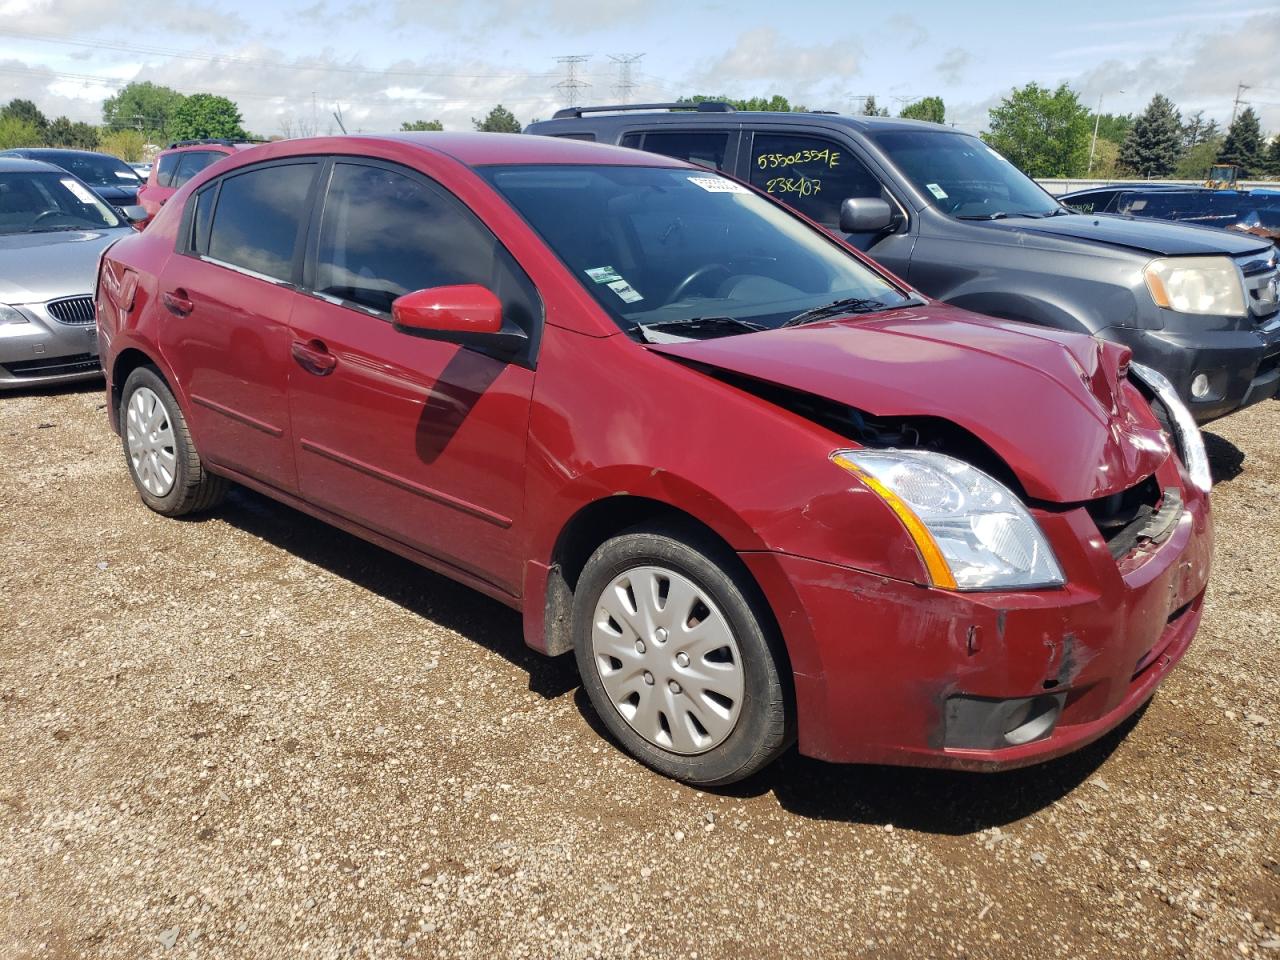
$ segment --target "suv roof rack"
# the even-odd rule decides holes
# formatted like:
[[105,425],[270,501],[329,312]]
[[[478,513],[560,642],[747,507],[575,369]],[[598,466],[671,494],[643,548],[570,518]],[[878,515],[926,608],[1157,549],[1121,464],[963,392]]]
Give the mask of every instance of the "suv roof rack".
[[702,112],[716,112],[721,113],[736,112],[736,108],[727,102],[710,100],[694,103],[686,101],[682,102],[634,104],[582,106],[564,108],[554,112],[553,119],[580,118],[586,113],[621,112],[656,110],[680,110]]
[[245,143],[261,143],[267,141],[252,139],[202,138],[178,140],[171,142],[166,149],[172,149],[185,146],[208,145],[214,145],[233,146]]

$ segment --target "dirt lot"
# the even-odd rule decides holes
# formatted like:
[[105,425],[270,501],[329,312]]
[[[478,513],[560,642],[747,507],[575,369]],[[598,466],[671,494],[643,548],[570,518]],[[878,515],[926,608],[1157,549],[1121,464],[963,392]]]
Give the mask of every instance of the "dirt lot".
[[544,661],[524,649],[515,613],[259,496],[239,491],[211,517],[181,523],[153,516],[136,499],[93,387],[0,398],[0,957],[725,957],[1280,957],[1280,653],[1280,600],[1280,404],[1269,403],[1212,427],[1219,551],[1203,629],[1187,658],[1139,718],[1091,749],[1048,766],[995,777],[824,765],[793,755],[735,790],[708,794],[657,778],[603,741],[568,660]]

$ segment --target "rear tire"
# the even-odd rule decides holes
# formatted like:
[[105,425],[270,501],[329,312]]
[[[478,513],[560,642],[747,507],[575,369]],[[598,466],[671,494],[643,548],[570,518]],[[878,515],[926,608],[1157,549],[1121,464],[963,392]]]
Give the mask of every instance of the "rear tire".
[[675,525],[638,527],[606,541],[588,560],[575,588],[573,622],[575,655],[585,691],[602,722],[628,753],[659,773],[698,786],[726,785],[752,775],[773,761],[791,743],[791,688],[788,663],[768,609],[737,557],[711,536]]
[[168,517],[175,517],[212,508],[222,500],[230,486],[228,480],[207,472],[196,449],[182,411],[168,385],[154,368],[143,366],[132,371],[123,385],[119,415],[122,442],[129,473],[142,500],[153,511]]

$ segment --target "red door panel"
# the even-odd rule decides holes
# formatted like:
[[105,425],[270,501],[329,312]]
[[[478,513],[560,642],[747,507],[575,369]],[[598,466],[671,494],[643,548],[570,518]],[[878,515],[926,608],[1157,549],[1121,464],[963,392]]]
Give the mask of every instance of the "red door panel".
[[166,309],[162,337],[166,356],[170,358],[179,383],[185,386],[193,435],[202,456],[290,492],[297,488],[289,423],[287,395],[291,336],[288,324],[290,310],[297,295],[289,288],[189,256],[171,256],[162,276],[160,295]]
[[[316,298],[299,296],[292,313],[293,342],[304,347],[290,364],[289,389],[301,494],[304,498],[485,579],[514,595],[519,593],[521,563],[514,546],[522,524],[525,443],[534,372],[457,346],[398,333],[387,321]],[[316,354],[332,357],[332,362],[314,363]]]

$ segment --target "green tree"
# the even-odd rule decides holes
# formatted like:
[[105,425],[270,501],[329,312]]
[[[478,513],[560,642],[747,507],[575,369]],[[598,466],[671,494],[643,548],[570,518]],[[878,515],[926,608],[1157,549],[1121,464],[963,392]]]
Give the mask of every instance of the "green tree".
[[115,156],[127,162],[138,162],[143,160],[147,139],[143,133],[137,130],[124,129],[112,131],[105,131],[100,136],[98,150]]
[[899,117],[926,121],[939,124],[945,123],[945,107],[943,99],[937,96],[928,96],[904,106]]
[[1280,134],[1272,139],[1267,150],[1263,163],[1263,167],[1268,176],[1275,178],[1280,178]]
[[1097,143],[1091,170],[1094,177],[1105,179],[1113,179],[1119,176],[1120,170],[1118,159],[1120,148],[1117,144],[1108,139],[1104,139],[1100,136]]
[[50,123],[45,136],[47,146],[92,150],[97,148],[99,143],[99,134],[97,128],[85,122],[73,122],[64,116],[60,116]]
[[983,133],[983,139],[1027,174],[1034,177],[1071,177],[1083,175],[1087,164],[1092,129],[1088,110],[1080,104],[1078,95],[1065,84],[1052,91],[1033,82],[1014,90],[989,112],[989,130]]
[[874,95],[872,95],[865,98],[861,112],[862,116],[889,116],[889,112],[887,108],[879,108]]
[[1215,137],[1208,140],[1204,140],[1186,149],[1180,157],[1173,171],[1173,177],[1177,179],[1200,180],[1204,179],[1210,167],[1216,162],[1218,154],[1222,148],[1222,137]]
[[41,131],[33,124],[17,117],[0,115],[0,149],[8,149],[20,147],[42,146],[44,141]]
[[169,136],[173,114],[185,99],[184,95],[168,87],[145,81],[126,84],[115,96],[104,101],[102,111],[104,124],[109,130],[126,129],[142,130],[151,140],[161,140]]
[[1105,140],[1113,143],[1118,147],[1123,144],[1135,121],[1131,114],[1094,114],[1093,118],[1097,120],[1098,137],[1100,141]]
[[49,125],[49,122],[33,101],[15,98],[9,101],[0,111],[0,119],[7,119],[29,124],[35,128],[42,142]]
[[1119,158],[1121,166],[1135,175],[1147,178],[1163,178],[1169,176],[1175,168],[1182,150],[1183,134],[1181,118],[1173,103],[1161,94],[1156,94],[1142,114],[1137,118],[1123,144]]
[[173,113],[168,132],[174,140],[209,138],[244,139],[248,136],[241,126],[242,118],[238,108],[234,102],[222,96],[204,93],[198,93],[186,97]]
[[519,122],[511,111],[510,111],[498,103],[483,120],[472,118],[473,125],[478,132],[520,133],[522,128]]
[[1263,141],[1258,118],[1252,107],[1245,107],[1230,126],[1217,159],[1218,163],[1235,164],[1240,168],[1240,177],[1245,180],[1255,176],[1261,171],[1263,159]]
[[775,94],[768,97],[757,96],[746,99],[738,99],[722,95],[717,96],[701,95],[680,98],[677,102],[695,104],[703,102],[724,102],[741,111],[787,112],[801,111],[805,108],[792,106],[787,98],[780,95]]
[[400,130],[405,132],[443,131],[443,124],[438,120],[416,120],[410,121],[402,122]]

